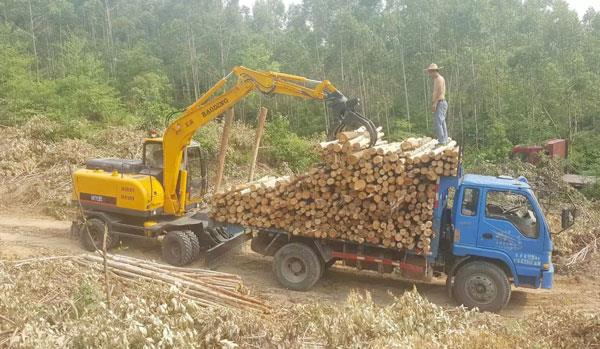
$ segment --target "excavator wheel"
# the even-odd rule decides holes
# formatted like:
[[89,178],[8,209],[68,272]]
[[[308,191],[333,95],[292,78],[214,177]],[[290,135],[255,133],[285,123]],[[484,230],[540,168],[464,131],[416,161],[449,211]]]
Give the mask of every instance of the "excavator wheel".
[[167,263],[176,266],[183,266],[188,264],[193,260],[194,254],[194,247],[189,235],[186,231],[169,231],[162,242],[162,251],[163,257]]
[[103,239],[105,231],[108,232],[107,239],[107,249],[114,247],[118,240],[113,234],[111,234],[105,222],[97,218],[90,218],[81,227],[79,231],[80,242],[85,249],[91,252],[103,249]]
[[192,231],[185,231],[185,232],[188,236],[192,246],[192,252],[193,250],[192,257],[192,261],[194,261],[199,257],[200,253],[200,243],[198,238],[194,232]]

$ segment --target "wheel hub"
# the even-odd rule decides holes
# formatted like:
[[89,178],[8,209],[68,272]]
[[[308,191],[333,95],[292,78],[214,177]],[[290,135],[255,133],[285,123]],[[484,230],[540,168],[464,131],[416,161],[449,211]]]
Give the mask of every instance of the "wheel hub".
[[181,255],[181,250],[178,245],[178,244],[173,243],[170,247],[170,252],[172,256],[176,256],[178,259]]
[[293,257],[289,257],[284,264],[283,272],[285,277],[289,280],[293,282],[300,282],[306,278],[307,273],[307,269],[305,263],[299,258]]
[[94,244],[98,249],[102,249],[104,232],[100,232],[95,229],[91,227],[86,228],[88,229],[84,228],[84,233],[89,234],[91,239]]
[[295,274],[297,274],[301,272],[303,267],[302,264],[297,261],[295,261],[291,263],[289,267],[290,267],[291,271]]
[[478,303],[482,303],[486,304],[492,302],[496,298],[498,291],[494,282],[494,281],[485,275],[476,274],[472,276],[467,280],[466,284],[467,292],[468,296]]

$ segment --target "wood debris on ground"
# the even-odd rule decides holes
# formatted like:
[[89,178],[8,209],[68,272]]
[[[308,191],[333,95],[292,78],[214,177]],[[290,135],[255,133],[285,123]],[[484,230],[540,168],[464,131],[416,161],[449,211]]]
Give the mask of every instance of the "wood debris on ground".
[[320,143],[318,148],[323,162],[304,174],[293,177],[266,177],[250,183],[233,187],[213,196],[211,214],[218,221],[244,225],[252,227],[281,229],[302,236],[343,240],[374,244],[392,248],[428,251],[433,236],[432,221],[437,181],[440,177],[457,175],[459,148],[456,142],[451,140],[447,145],[438,145],[436,140],[427,137],[419,138],[409,138],[401,142],[387,143],[380,132],[377,144],[369,148],[369,137],[363,129],[339,133],[337,140]]
[[265,313],[269,313],[271,309],[266,303],[249,295],[239,275],[215,271],[202,268],[177,267],[156,262],[123,255],[107,254],[105,261],[100,250],[96,254],[69,255],[59,256],[48,256],[7,262],[16,268],[33,265],[40,263],[65,262],[74,263],[96,272],[105,273],[104,265],[106,261],[106,270],[110,275],[109,279],[123,281],[127,283],[141,281],[162,285],[175,287],[181,291],[182,297],[190,300],[202,307],[211,307],[222,306],[240,309],[256,310]]
[[[269,312],[269,307],[263,302],[243,293],[242,278],[238,275],[197,268],[185,268],[172,266],[126,256],[107,254],[107,270],[122,280],[141,280],[179,287],[183,290],[184,297],[194,301],[204,307],[221,306],[258,310],[262,312]],[[73,258],[76,262],[102,272],[104,260],[102,256],[87,254]]]

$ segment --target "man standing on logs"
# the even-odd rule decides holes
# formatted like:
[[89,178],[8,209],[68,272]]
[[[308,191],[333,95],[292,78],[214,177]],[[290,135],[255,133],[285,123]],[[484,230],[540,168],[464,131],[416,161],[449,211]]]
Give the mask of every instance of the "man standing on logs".
[[440,73],[437,64],[433,63],[426,69],[426,71],[432,79],[433,83],[432,104],[432,111],[434,115],[434,119],[438,142],[443,145],[448,144],[448,135],[446,123],[446,115],[448,108],[448,104],[445,98],[445,91],[446,89],[444,77]]

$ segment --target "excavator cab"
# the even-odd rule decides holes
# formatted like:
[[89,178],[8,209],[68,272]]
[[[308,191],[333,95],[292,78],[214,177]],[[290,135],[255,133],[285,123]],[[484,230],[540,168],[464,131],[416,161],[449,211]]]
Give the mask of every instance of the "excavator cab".
[[[181,170],[187,170],[186,194],[189,196],[186,198],[187,208],[197,207],[208,190],[208,172],[207,153],[198,142],[192,140],[186,148],[181,166]],[[140,174],[152,175],[162,183],[163,178],[162,174],[163,170],[163,147],[162,138],[154,137],[145,139],[143,150],[143,164],[144,168]],[[179,183],[177,189],[179,193]]]

